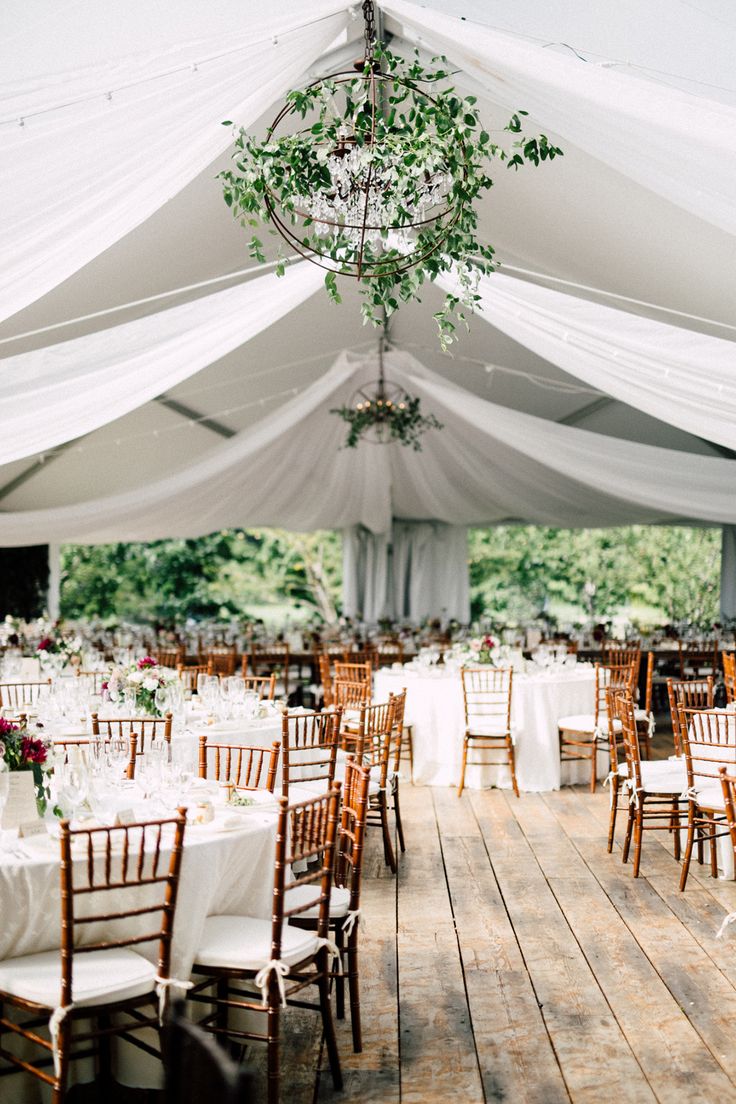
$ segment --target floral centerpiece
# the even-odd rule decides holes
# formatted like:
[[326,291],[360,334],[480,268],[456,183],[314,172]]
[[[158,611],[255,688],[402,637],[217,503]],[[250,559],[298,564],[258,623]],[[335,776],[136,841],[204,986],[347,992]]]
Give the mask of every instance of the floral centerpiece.
[[80,665],[83,645],[79,637],[69,639],[60,634],[49,632],[40,641],[36,649],[36,654],[44,667],[51,667],[60,670],[69,663],[73,665]]
[[176,682],[176,676],[169,670],[158,665],[156,659],[146,655],[127,668],[114,670],[107,682],[102,684],[102,689],[110,694],[119,694],[127,689],[135,690],[135,706],[137,710],[158,718],[163,714],[156,703],[156,690],[167,689]]
[[32,772],[39,815],[44,813],[50,793],[48,785],[48,775],[51,769],[48,760],[49,745],[45,740],[31,736],[25,726],[0,718],[0,755],[10,772]]
[[444,655],[445,666],[455,666],[494,665],[498,647],[497,643],[489,634],[455,644]]

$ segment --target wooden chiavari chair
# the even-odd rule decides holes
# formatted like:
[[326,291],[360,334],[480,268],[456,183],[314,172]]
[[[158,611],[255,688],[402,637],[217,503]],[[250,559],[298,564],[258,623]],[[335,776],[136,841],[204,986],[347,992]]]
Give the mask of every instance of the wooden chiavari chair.
[[284,643],[263,648],[254,644],[249,654],[250,669],[254,675],[264,675],[276,674],[277,682],[281,680],[283,697],[288,698],[289,690],[289,676],[290,652],[288,644]]
[[[346,759],[333,888],[330,909],[330,924],[342,962],[342,970],[333,971],[332,979],[336,992],[336,1013],[338,1019],[343,1019],[345,1012],[344,982],[348,980],[353,1048],[356,1053],[362,1052],[362,1037],[360,1007],[358,950],[361,883],[370,778],[370,769],[360,764],[351,756]],[[317,911],[313,908],[296,921],[297,925],[314,929],[317,922]]]
[[[357,651],[344,650],[341,663],[348,666],[368,666],[372,672],[378,665],[378,654],[374,649],[365,648]],[[338,675],[336,670],[336,677],[341,677]],[[336,662],[336,669],[338,665],[338,662]]]
[[679,758],[683,753],[683,740],[681,730],[680,709],[712,709],[714,704],[714,681],[712,675],[705,678],[681,680],[667,679],[667,689],[674,743],[675,753]]
[[[213,1010],[200,1021],[200,1026],[232,1041],[255,1040],[267,1042],[268,1104],[280,1104],[280,1020],[296,997],[299,1007],[319,1009],[334,1087],[343,1088],[330,1000],[331,957],[337,949],[330,937],[330,905],[340,793],[339,784],[320,796],[290,806],[285,797],[280,798],[274,870],[272,920],[232,915],[207,917],[192,973],[201,978],[188,993],[188,1000],[210,1005]],[[230,1012],[239,1011],[266,1015],[266,1034],[231,1025]],[[317,914],[316,931],[305,930],[295,922],[314,909]],[[318,988],[319,1004],[309,1004],[301,998],[302,991],[311,985]]]
[[[515,769],[515,756],[511,722],[512,681],[513,673],[511,668],[475,667],[464,667],[461,671],[465,719],[465,726],[458,796],[463,794],[467,766],[509,765],[513,791],[518,798],[519,792]],[[505,757],[488,761],[485,752],[505,752]],[[479,757],[471,758],[472,751],[478,751]]]
[[635,713],[640,743],[640,752],[644,746],[644,753],[643,758],[647,760],[651,759],[651,742],[655,729],[655,718],[652,706],[654,663],[654,652],[648,651],[647,658],[644,705],[635,709]]
[[[60,821],[61,883],[61,949],[0,961],[0,1038],[12,1034],[40,1053],[38,1061],[20,1057],[0,1044],[0,1056],[19,1070],[32,1075],[51,1087],[53,1104],[62,1104],[66,1096],[70,1064],[81,1054],[97,1054],[100,1065],[99,1081],[110,1089],[109,1040],[114,1034],[154,1055],[151,1045],[137,1038],[137,1031],[160,1028],[159,998],[166,1004],[170,983],[170,955],[187,810],[179,809],[176,817],[113,828],[71,828],[67,820]],[[150,916],[161,915],[157,926],[151,919],[140,934],[140,891],[143,886]],[[138,953],[139,944],[158,943],[157,965]],[[6,1015],[9,1007],[32,1016],[21,1025]],[[37,1028],[49,1023],[51,1042],[38,1035]],[[94,1026],[75,1032],[75,1021],[90,1020]],[[102,936],[91,926],[91,919],[104,926]]]
[[153,654],[159,666],[172,669],[176,669],[184,660],[184,651],[179,647],[174,649],[160,649],[154,650]]
[[684,680],[716,674],[718,667],[718,660],[719,642],[718,638],[698,640],[689,640],[685,641],[678,639],[678,649],[680,668],[680,678]]
[[329,654],[325,653],[320,653],[317,657],[320,680],[322,686],[323,700],[323,708],[329,708],[334,705],[333,679],[331,667],[331,662]]
[[169,745],[171,741],[173,715],[169,712],[162,718],[143,717],[102,719],[95,713],[91,714],[93,736],[101,736],[108,740],[115,737],[121,737],[128,740],[129,748],[129,755],[127,771],[127,779],[135,780],[136,768],[139,757],[145,754],[147,744],[156,739],[164,739]]
[[[610,772],[606,781],[611,787],[609,828],[607,851],[612,852],[618,811],[629,813],[628,765],[623,750],[622,736],[623,710],[629,707],[627,693],[609,688],[607,692],[607,712],[610,753]],[[669,783],[674,779],[676,784],[684,783],[681,764],[670,760],[644,760],[640,758],[642,779],[645,784]],[[637,732],[641,749],[641,730],[637,719]],[[638,712],[635,708],[635,719]]]
[[358,724],[343,727],[340,738],[342,752],[354,755],[357,761],[369,767],[370,774],[368,826],[381,827],[385,862],[395,874],[397,867],[389,823],[388,780],[392,757],[395,707],[393,697],[387,702],[370,705],[364,704],[360,707]]
[[370,704],[372,691],[371,683],[363,680],[357,681],[350,681],[335,679],[333,686],[333,705],[345,711],[357,712],[363,705]]
[[680,881],[680,891],[684,890],[687,882],[694,843],[697,837],[700,859],[703,841],[709,844],[711,874],[716,879],[718,875],[716,847],[716,840],[726,834],[723,819],[725,815],[719,769],[722,765],[732,772],[736,771],[736,715],[723,711],[680,707],[680,732],[684,752],[687,777],[688,817],[688,834]]
[[638,678],[641,653],[641,640],[620,641],[606,640],[602,648],[602,660],[605,666],[624,666],[632,663],[636,663],[635,682]]
[[400,768],[403,744],[405,739],[405,729],[404,718],[407,692],[405,688],[397,694],[389,696],[393,705],[392,728],[392,745],[390,757],[390,770],[388,781],[390,788],[398,838],[401,851],[405,852],[405,842],[400,807]]
[[184,687],[185,691],[192,693],[196,692],[197,688],[197,681],[199,676],[208,674],[208,664],[179,664],[177,667],[177,674]]
[[590,763],[590,791],[595,793],[597,782],[597,758],[599,750],[610,754],[608,735],[607,695],[608,689],[623,689],[633,694],[636,674],[635,663],[611,666],[595,663],[595,686],[593,710],[590,714],[569,715],[558,720],[561,762],[581,761]]
[[722,655],[722,661],[727,704],[730,704],[736,701],[736,653],[729,653],[723,650]]
[[680,764],[669,763],[670,770],[661,772],[656,775],[647,773],[648,764],[641,762],[633,701],[629,691],[615,690],[616,696],[620,699],[617,712],[621,722],[621,738],[626,760],[627,772],[626,786],[630,797],[626,833],[622,853],[622,862],[627,863],[633,834],[634,848],[633,877],[639,877],[643,836],[645,831],[669,831],[673,833],[675,860],[680,859],[680,803],[685,783],[685,774]]
[[36,704],[43,688],[51,686],[51,678],[40,681],[32,681],[12,683],[0,683],[0,709],[12,709],[18,712],[22,712],[28,708]]
[[207,674],[212,676],[229,677],[235,674],[237,662],[237,655],[234,647],[231,649],[225,650],[211,651],[206,654],[206,660]]
[[267,790],[273,793],[277,776],[281,745],[279,741],[272,742],[271,747],[238,745],[209,742],[207,735],[200,735],[199,740],[198,765],[200,778],[214,780],[221,783],[230,783],[238,790]]
[[[733,866],[736,872],[736,770],[729,772],[727,767],[723,766],[719,769],[723,802],[730,839]],[[736,918],[732,912],[722,926],[721,930]]]
[[282,721],[282,795],[288,798],[290,784],[306,785],[320,791],[327,789],[334,783],[340,728],[342,721],[342,712],[339,708],[334,711],[303,713],[284,713]]
[[275,697],[276,685],[276,676],[273,672],[270,676],[260,676],[252,675],[243,677],[246,692],[253,692],[257,693],[260,700],[268,700],[273,701]]

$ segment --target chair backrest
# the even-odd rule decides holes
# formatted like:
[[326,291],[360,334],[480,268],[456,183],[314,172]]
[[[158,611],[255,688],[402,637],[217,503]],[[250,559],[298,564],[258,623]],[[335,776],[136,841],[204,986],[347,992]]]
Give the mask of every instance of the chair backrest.
[[736,702],[736,653],[730,653],[723,651],[722,656],[725,690],[726,688],[726,698],[728,703]]
[[214,780],[223,783],[229,782],[238,789],[251,790],[265,789],[273,793],[277,774],[281,744],[277,741],[272,743],[270,747],[237,745],[210,742],[205,734],[199,737],[199,774],[201,778]]
[[640,791],[642,787],[641,761],[633,696],[629,690],[618,687],[610,690],[610,697],[617,719],[621,721],[620,739],[628,769],[629,784],[634,787],[634,792]]
[[323,694],[323,707],[328,708],[334,704],[333,680],[331,668],[331,662],[329,654],[323,653],[319,653],[318,658],[319,673]]
[[619,751],[623,752],[623,740],[621,729],[617,730],[616,721],[623,725],[623,713],[628,706],[628,702],[631,696],[628,692],[619,688],[608,688],[607,693],[607,712],[609,743],[610,765],[611,772],[615,775],[618,771],[619,761]]
[[339,734],[342,721],[342,712],[339,708],[333,711],[299,713],[295,712],[285,713],[282,720],[282,794],[288,797],[290,783],[319,782],[329,789],[334,782]]
[[370,661],[358,662],[360,661],[347,661],[342,662],[338,661],[335,664],[335,678],[338,681],[353,682],[365,682],[370,685],[372,679],[373,667]]
[[167,668],[176,669],[183,661],[184,654],[181,648],[173,649],[159,649],[154,652],[158,665]]
[[500,735],[510,731],[513,672],[512,668],[500,668],[485,665],[474,667],[462,667],[461,672],[466,729],[471,730],[478,728],[498,730]]
[[405,687],[398,694],[390,695],[390,700],[393,706],[392,726],[393,724],[392,741],[391,767],[397,773],[400,767],[404,730],[404,721],[407,691]]
[[718,638],[708,638],[700,640],[684,640],[678,639],[678,650],[680,665],[680,676],[682,680],[715,673],[718,666],[718,658],[719,642]]
[[234,647],[232,650],[222,651],[211,651],[206,654],[207,673],[210,675],[216,675],[229,677],[235,674],[237,660],[237,656]]
[[32,681],[12,683],[0,683],[0,707],[22,711],[25,706],[33,705],[37,702],[42,689],[51,685],[51,678],[40,681]]
[[596,727],[607,718],[607,696],[609,690],[625,690],[633,697],[637,675],[637,668],[636,661],[622,664],[595,664],[595,697],[594,710]]
[[256,692],[261,700],[273,700],[275,696],[276,680],[276,676],[274,672],[271,675],[261,676],[252,675],[243,677],[246,692]]
[[164,717],[158,718],[147,716],[141,716],[130,718],[100,718],[97,713],[91,713],[92,729],[93,735],[101,735],[106,737],[119,736],[128,737],[132,732],[138,735],[138,750],[142,753],[146,741],[156,738],[164,738],[167,742],[171,742],[173,714],[169,711]]
[[355,651],[345,650],[342,657],[342,664],[348,666],[368,667],[371,672],[374,668],[378,666],[378,654],[376,650],[372,648],[365,648]]
[[181,663],[177,665],[177,674],[185,689],[191,692],[197,691],[197,680],[200,675],[208,675],[208,664],[201,664],[185,665]]
[[688,787],[703,788],[719,785],[719,768],[724,765],[732,772],[736,771],[736,714],[717,710],[690,709],[680,706],[680,732],[687,770]]
[[370,781],[370,768],[360,763],[351,755],[346,761],[335,868],[335,884],[350,891],[349,911],[359,910],[364,845],[368,805],[368,793]]
[[333,705],[344,710],[351,709],[358,709],[362,706],[370,703],[372,690],[371,683],[363,680],[355,681],[342,680],[336,678],[333,684]]
[[[65,1007],[73,1003],[73,963],[75,955],[116,947],[120,948],[150,942],[158,942],[158,977],[169,978],[171,944],[187,810],[180,808],[175,817],[137,823],[117,828],[71,828],[68,820],[60,821],[61,881],[61,992],[59,1006]],[[124,921],[151,914],[151,931],[143,931]],[[105,933],[99,941],[89,941],[96,920],[105,921]],[[142,907],[140,893],[143,886],[147,904]]]
[[637,677],[641,655],[641,640],[619,641],[609,640],[604,643],[602,650],[602,658],[605,665],[610,666],[619,666],[635,662],[637,669]]
[[352,753],[359,762],[374,769],[374,774],[381,788],[385,788],[392,754],[394,729],[395,699],[391,694],[387,702],[361,706],[357,728],[344,728],[341,734],[341,745],[344,751]]
[[680,709],[712,709],[714,702],[714,681],[712,675],[704,678],[685,680],[667,679],[667,688],[675,750],[678,756],[683,753],[683,746]]
[[653,676],[654,674],[655,657],[653,651],[649,651],[647,655],[646,677],[645,690],[644,709],[649,715],[652,711]]
[[[340,784],[333,785],[322,795],[290,805],[285,797],[281,797],[277,831],[273,899],[271,960],[279,960],[281,956],[282,933],[284,922],[313,909],[317,912],[316,935],[321,939],[327,939],[340,795]],[[271,972],[272,999],[278,1000],[277,981]],[[296,887],[313,886],[313,893],[293,894]]]

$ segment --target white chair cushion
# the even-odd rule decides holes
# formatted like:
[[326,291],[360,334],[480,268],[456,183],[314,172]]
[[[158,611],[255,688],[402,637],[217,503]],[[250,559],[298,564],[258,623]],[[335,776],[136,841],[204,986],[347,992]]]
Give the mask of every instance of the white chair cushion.
[[687,789],[687,777],[684,762],[674,763],[669,760],[661,761],[642,761],[641,766],[642,784],[645,791],[650,793],[681,794]]
[[637,722],[649,722],[650,718],[650,713],[646,709],[640,708],[635,709],[635,718]]
[[711,809],[725,812],[725,808],[722,790],[719,785],[705,787],[702,789],[696,789],[697,801],[698,805],[704,809]]
[[[350,902],[350,890],[346,888],[333,886],[331,896],[329,914],[331,918],[341,918],[347,915]],[[289,909],[293,909],[318,898],[320,891],[319,883],[309,885],[300,885],[291,890],[288,897]],[[300,915],[296,918],[315,919],[319,914],[319,907],[315,905]]]
[[[593,734],[596,726],[595,717],[593,714],[584,714],[566,716],[558,720],[558,727],[570,731]],[[607,732],[608,721],[606,715],[599,715],[598,724],[599,729],[605,733]],[[622,729],[621,721],[614,719],[614,730],[618,732]]]
[[[257,918],[225,915],[210,917],[206,920],[202,937],[195,959],[197,965],[258,971],[271,960],[271,921]],[[281,960],[290,965],[295,964],[315,953],[318,948],[317,937],[310,931],[291,926],[285,923],[282,930]]]
[[[157,972],[154,965],[130,948],[117,948],[74,955],[72,1000],[75,1005],[88,1005],[105,1004],[142,995],[153,991]],[[59,1004],[61,987],[61,951],[56,950],[0,961],[0,989],[15,996],[53,1008]]]

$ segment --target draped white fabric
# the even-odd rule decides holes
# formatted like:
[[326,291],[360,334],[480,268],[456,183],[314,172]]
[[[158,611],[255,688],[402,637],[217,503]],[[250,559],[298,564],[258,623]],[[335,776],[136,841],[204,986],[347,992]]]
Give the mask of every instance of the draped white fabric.
[[736,232],[736,110],[731,106],[562,55],[488,27],[442,14],[405,0],[387,0],[381,7],[398,21],[406,37],[445,54],[479,82],[492,98],[509,111],[528,110],[535,121],[661,196],[732,234]]
[[435,375],[406,353],[390,352],[386,359],[388,377],[422,397],[424,409],[434,411],[445,427],[426,434],[422,453],[398,446],[364,445],[355,450],[341,448],[346,427],[329,409],[347,403],[355,389],[375,378],[374,361],[342,354],[332,369],[290,402],[182,470],[139,489],[64,507],[0,513],[0,541],[7,546],[62,541],[89,543],[199,535],[227,526],[277,525],[292,529],[345,528],[358,523],[377,533],[389,532],[392,517],[422,521],[429,518],[453,525],[489,524],[509,520],[578,527],[687,519],[736,525],[736,462],[653,447],[553,423],[487,402]]
[[77,438],[120,417],[156,397],[255,336],[313,294],[322,283],[322,274],[316,266],[304,262],[289,268],[279,281],[270,272],[237,286],[122,325],[0,361],[0,463],[7,463]]
[[271,32],[239,30],[228,38],[192,43],[111,64],[0,87],[0,255],[4,258],[0,278],[0,321],[46,293],[145,220],[228,148],[233,136],[222,120],[231,119],[246,126],[254,122],[277,98],[288,90],[343,30],[348,18],[343,0],[312,0],[285,19],[275,12]]
[[720,611],[722,620],[729,621],[736,619],[736,526],[729,525],[723,527],[722,534],[721,576],[720,595]]
[[[736,343],[635,315],[497,273],[481,278],[478,290],[482,312],[477,315],[549,362],[615,398],[690,433],[731,448],[736,440],[736,377],[734,373]],[[453,279],[441,276],[438,281],[446,290],[454,290]]]
[[357,525],[343,533],[343,609],[348,616],[358,616],[370,622],[376,622],[385,617],[401,620],[419,621],[426,617],[438,617],[444,620],[455,619],[464,623],[470,620],[467,532],[465,527],[432,522],[394,520],[389,534],[372,532]]

